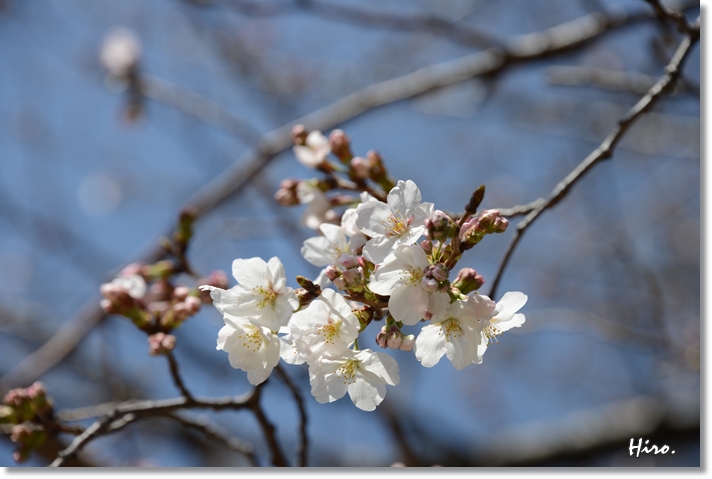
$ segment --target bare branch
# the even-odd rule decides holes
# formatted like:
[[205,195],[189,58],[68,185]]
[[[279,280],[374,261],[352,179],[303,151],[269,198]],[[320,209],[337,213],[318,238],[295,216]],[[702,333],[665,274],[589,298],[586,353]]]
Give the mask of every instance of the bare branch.
[[303,467],[307,465],[308,453],[307,417],[303,399],[301,394],[296,386],[283,369],[279,363],[275,369],[292,393],[299,410],[300,418],[300,444],[298,454],[298,466]]
[[699,24],[689,24],[684,16],[681,12],[668,10],[659,0],[644,0],[648,3],[655,9],[657,15],[662,19],[674,23],[680,31],[694,37],[695,34],[699,35]]
[[[549,84],[563,85],[579,85],[590,86],[610,90],[632,92],[643,95],[656,83],[657,79],[649,75],[636,72],[625,72],[575,66],[558,66],[549,68],[548,73]],[[694,88],[680,80],[671,93],[690,92],[699,96],[699,88]]]
[[651,108],[672,87],[679,76],[683,64],[693,46],[699,38],[699,29],[697,32],[687,36],[683,39],[670,62],[665,69],[665,73],[647,93],[624,117],[619,120],[618,124],[600,145],[555,187],[547,200],[541,199],[529,204],[538,203],[517,226],[514,236],[507,249],[498,269],[490,291],[489,296],[493,298],[504,271],[515,249],[527,228],[537,219],[542,212],[553,207],[561,201],[572,187],[592,168],[601,161],[612,157],[616,145],[636,120]]
[[253,399],[250,403],[250,407],[256,417],[265,437],[272,456],[271,461],[274,466],[285,467],[288,465],[280,446],[276,438],[276,429],[270,422],[266,416],[260,405],[261,387],[259,387],[266,383],[263,383],[254,389]]

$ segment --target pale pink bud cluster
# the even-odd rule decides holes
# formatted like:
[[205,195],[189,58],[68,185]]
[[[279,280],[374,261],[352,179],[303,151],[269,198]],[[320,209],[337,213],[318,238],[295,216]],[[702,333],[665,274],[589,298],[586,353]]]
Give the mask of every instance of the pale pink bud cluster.
[[442,241],[446,240],[454,236],[457,230],[457,227],[454,221],[445,213],[439,210],[435,210],[431,216],[426,219],[424,224],[427,230],[428,239]]
[[353,156],[351,149],[350,139],[346,133],[343,130],[337,129],[332,131],[328,138],[331,152],[344,163],[349,162]]
[[153,334],[148,337],[149,351],[149,355],[158,355],[165,354],[171,351],[175,348],[176,342],[175,336],[161,332]]
[[391,324],[390,328],[384,325],[376,337],[376,341],[381,348],[399,349],[405,351],[411,351],[415,343],[415,335],[403,335],[396,324]]
[[484,210],[478,217],[473,217],[467,220],[462,226],[460,234],[461,245],[461,249],[465,250],[469,249],[481,241],[485,235],[505,232],[508,226],[508,220],[500,215],[500,211],[496,209]]
[[278,191],[275,193],[274,197],[278,204],[282,206],[292,206],[300,204],[300,200],[297,193],[297,188],[301,180],[292,178],[288,178],[281,181]]
[[365,279],[364,274],[364,260],[362,257],[353,255],[346,253],[342,253],[335,265],[329,266],[325,269],[325,275],[339,290],[350,290],[356,288],[362,288]]
[[448,284],[447,281],[449,273],[446,267],[439,263],[427,266],[423,271],[424,274],[421,283],[423,289],[428,292],[434,292],[438,291],[443,292],[447,292],[448,288]]

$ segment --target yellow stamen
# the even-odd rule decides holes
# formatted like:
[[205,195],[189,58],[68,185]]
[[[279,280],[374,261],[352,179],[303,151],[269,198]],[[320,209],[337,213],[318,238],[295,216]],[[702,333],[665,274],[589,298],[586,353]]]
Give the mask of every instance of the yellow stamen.
[[255,352],[261,349],[262,345],[265,341],[263,336],[260,330],[255,327],[251,327],[251,332],[246,332],[238,336],[239,339],[243,340],[242,346],[254,353]]
[[345,384],[351,384],[355,382],[356,371],[358,368],[358,361],[352,360],[348,360],[336,371],[337,377],[339,379],[343,378]]

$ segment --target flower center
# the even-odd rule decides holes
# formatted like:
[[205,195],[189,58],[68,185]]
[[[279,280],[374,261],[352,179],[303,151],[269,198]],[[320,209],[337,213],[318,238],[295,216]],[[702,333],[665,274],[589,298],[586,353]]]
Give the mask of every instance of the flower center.
[[338,369],[336,370],[337,378],[344,380],[344,384],[351,384],[355,382],[356,372],[358,368],[358,361],[354,360],[348,360]]
[[264,339],[262,334],[260,330],[256,327],[250,327],[250,332],[245,332],[237,337],[242,340],[242,346],[254,353],[261,349]]
[[404,234],[407,230],[410,224],[412,219],[407,220],[401,216],[390,215],[387,221],[386,231],[385,235],[389,238],[395,237],[399,237]]
[[278,295],[279,294],[270,289],[261,286],[253,289],[261,298],[257,304],[257,309],[262,309],[268,305],[272,306],[275,302]]
[[441,328],[441,334],[444,333],[446,337],[446,341],[450,343],[451,337],[455,339],[460,337],[464,334],[457,320],[452,318],[442,323]]
[[500,336],[503,332],[499,327],[494,324],[490,323],[490,324],[486,326],[483,330],[488,345],[491,344],[498,343],[497,336]]
[[331,322],[328,324],[319,328],[318,327],[317,336],[323,337],[323,341],[327,343],[334,344],[334,338],[340,336],[341,321],[336,322]]
[[424,275],[423,271],[418,268],[411,268],[405,271],[405,276],[410,276],[406,278],[406,284],[410,284],[414,283],[421,282]]

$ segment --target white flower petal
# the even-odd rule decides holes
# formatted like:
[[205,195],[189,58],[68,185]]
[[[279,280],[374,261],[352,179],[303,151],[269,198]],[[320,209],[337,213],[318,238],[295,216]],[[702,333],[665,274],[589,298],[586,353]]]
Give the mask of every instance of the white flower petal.
[[381,383],[371,383],[359,376],[354,382],[348,385],[348,392],[351,399],[355,406],[364,411],[373,411],[382,402],[386,392],[385,384]]
[[273,257],[267,262],[267,266],[271,276],[271,283],[270,285],[272,290],[278,293],[283,293],[286,286],[286,277],[283,264],[277,257]]
[[417,337],[414,348],[416,359],[425,367],[431,367],[435,366],[446,352],[447,348],[447,344],[445,336],[442,331],[442,324],[432,324],[423,328]]
[[326,266],[334,264],[336,261],[334,258],[332,243],[325,237],[321,236],[306,239],[301,249],[302,256],[310,263],[316,266]]
[[267,264],[264,260],[258,257],[254,257],[249,259],[234,259],[232,266],[232,274],[241,286],[247,289],[251,289],[262,286],[267,286],[272,281],[272,276]]
[[385,236],[379,236],[373,238],[366,243],[363,249],[362,253],[364,257],[375,264],[380,264],[384,262],[393,251],[397,238],[389,238]]
[[389,310],[395,320],[403,322],[406,325],[414,325],[424,318],[429,302],[428,293],[421,288],[418,283],[413,285],[400,285],[392,291],[388,304]]
[[378,201],[371,201],[360,204],[357,209],[356,227],[363,233],[372,237],[379,237],[386,234],[386,225],[389,218],[392,214],[391,208],[385,203]]
[[528,296],[520,292],[508,292],[497,302],[495,318],[493,318],[493,322],[504,322],[510,320],[515,313],[527,302]]

